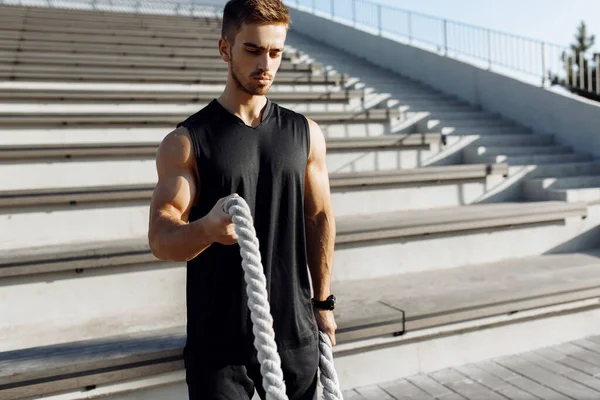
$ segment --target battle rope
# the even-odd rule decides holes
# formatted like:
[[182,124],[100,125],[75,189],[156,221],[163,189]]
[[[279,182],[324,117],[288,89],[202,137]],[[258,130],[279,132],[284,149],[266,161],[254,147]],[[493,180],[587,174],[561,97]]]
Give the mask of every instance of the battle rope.
[[[267,400],[287,400],[285,385],[281,368],[281,363],[274,337],[273,322],[266,289],[266,280],[263,270],[258,242],[250,210],[245,200],[241,197],[231,197],[224,203],[224,211],[231,215],[240,248],[245,281],[247,285],[248,303],[253,324],[254,343],[260,364],[262,377]],[[343,400],[336,371],[334,367],[331,343],[327,334],[320,331],[319,338],[321,380],[325,400]]]

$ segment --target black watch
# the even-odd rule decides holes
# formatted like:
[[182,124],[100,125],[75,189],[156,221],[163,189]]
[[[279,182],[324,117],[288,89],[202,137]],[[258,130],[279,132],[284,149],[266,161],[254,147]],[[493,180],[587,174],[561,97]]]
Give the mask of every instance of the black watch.
[[318,301],[313,298],[312,301],[313,308],[325,310],[334,310],[335,308],[336,298],[332,293],[326,300],[322,301]]

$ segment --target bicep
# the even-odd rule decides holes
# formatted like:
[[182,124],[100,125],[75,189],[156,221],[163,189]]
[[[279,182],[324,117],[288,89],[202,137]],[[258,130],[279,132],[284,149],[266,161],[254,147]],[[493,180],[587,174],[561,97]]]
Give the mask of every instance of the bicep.
[[158,179],[151,201],[151,207],[153,218],[167,216],[179,219],[185,222],[188,221],[189,214],[195,198],[198,187],[195,171],[195,160],[189,137],[181,132],[175,131],[166,138],[159,147],[156,159],[156,164]]
[[305,211],[308,217],[313,217],[327,209],[330,205],[330,199],[329,176],[326,161],[326,144],[323,133],[318,125],[313,121],[309,120],[310,136],[310,151],[305,174]]

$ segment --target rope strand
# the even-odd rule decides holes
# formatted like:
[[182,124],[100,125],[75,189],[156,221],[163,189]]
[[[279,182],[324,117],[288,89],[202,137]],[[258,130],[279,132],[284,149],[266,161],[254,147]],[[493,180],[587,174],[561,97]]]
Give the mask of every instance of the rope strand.
[[[245,200],[240,197],[231,197],[225,202],[224,211],[231,215],[240,248],[245,281],[247,285],[248,305],[253,323],[254,345],[257,351],[267,400],[288,400],[281,365],[281,361],[275,340],[275,335],[266,286],[266,280],[263,270],[258,242],[250,210]],[[320,330],[319,334],[320,366],[320,378],[324,388],[324,400],[343,400],[336,371],[334,367],[332,346],[328,336]]]

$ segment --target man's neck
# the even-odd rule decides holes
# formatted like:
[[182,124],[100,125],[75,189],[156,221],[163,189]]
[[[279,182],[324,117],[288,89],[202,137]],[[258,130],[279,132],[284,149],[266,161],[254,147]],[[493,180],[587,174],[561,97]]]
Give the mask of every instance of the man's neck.
[[267,103],[267,99],[266,96],[254,96],[240,90],[227,85],[224,91],[218,99],[219,103],[230,112],[238,117],[248,125],[254,127],[260,124],[262,117],[262,113]]

